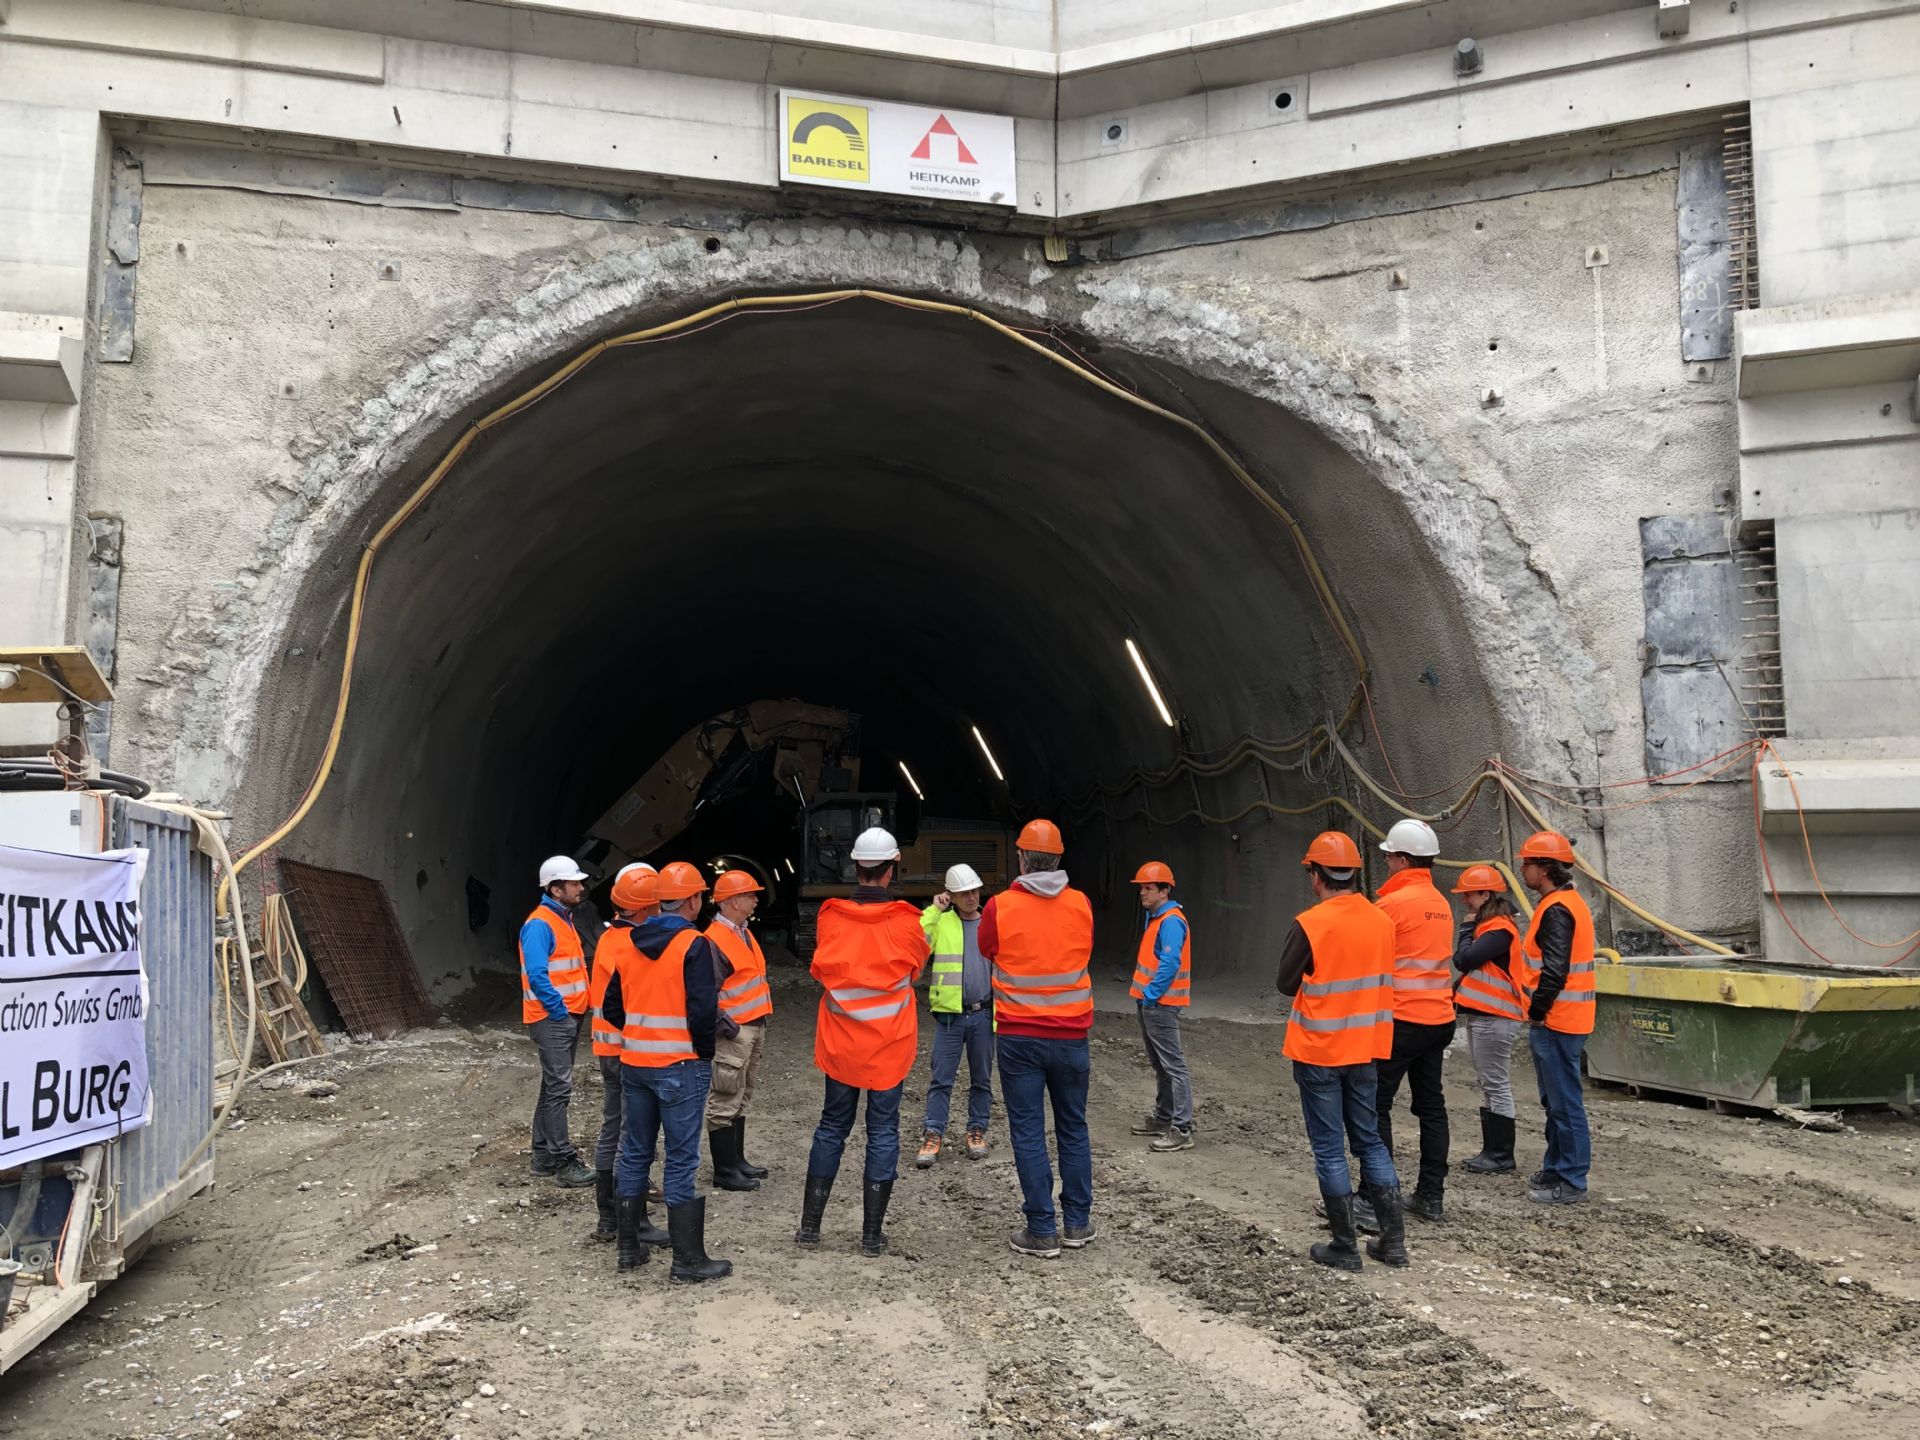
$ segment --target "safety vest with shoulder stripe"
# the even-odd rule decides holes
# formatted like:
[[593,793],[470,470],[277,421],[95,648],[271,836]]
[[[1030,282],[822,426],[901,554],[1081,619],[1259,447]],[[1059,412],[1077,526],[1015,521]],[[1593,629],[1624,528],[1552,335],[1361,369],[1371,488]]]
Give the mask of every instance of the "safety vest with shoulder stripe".
[[1093,1004],[1089,965],[1093,941],[1093,917],[1090,903],[1083,893],[1068,886],[1050,899],[1015,886],[993,898],[997,931],[997,952],[992,959],[992,980],[996,1009],[996,1022],[1021,1019],[1090,1020]]
[[936,1014],[959,1014],[963,1007],[963,988],[965,932],[961,917],[956,909],[941,910],[931,903],[920,914],[920,923],[931,945],[928,993],[930,1011]]
[[1295,997],[1283,1045],[1283,1055],[1300,1063],[1332,1067],[1363,1065],[1391,1054],[1393,1026],[1392,991],[1395,931],[1392,920],[1362,894],[1334,895],[1305,911],[1297,919],[1311,950],[1312,964]]
[[837,897],[825,900],[819,913],[811,972],[824,988],[817,1013],[815,1059],[822,1072],[843,1084],[865,1090],[887,1090],[901,1083],[913,1067],[917,1046],[917,1011],[911,985],[929,955],[917,908],[900,900],[865,905]]
[[1191,979],[1191,926],[1185,920],[1184,910],[1176,903],[1169,903],[1166,909],[1148,920],[1137,951],[1136,966],[1130,991],[1130,998],[1141,1001],[1159,968],[1156,946],[1162,925],[1169,915],[1179,914],[1185,926],[1178,973],[1156,1003],[1164,1006],[1185,1007],[1190,1005]]
[[1488,964],[1466,973],[1461,978],[1455,997],[1458,1008],[1523,1022],[1526,1018],[1519,991],[1509,970],[1517,963],[1519,932],[1513,918],[1500,915],[1478,924],[1473,933],[1476,939],[1496,930],[1505,930],[1510,936],[1508,966]]
[[[554,946],[548,962],[549,979],[559,993],[567,1011],[577,1016],[588,1009],[589,979],[582,942],[574,924],[543,902],[534,909],[525,922],[539,921],[548,927],[554,938]],[[532,1024],[547,1017],[546,1008],[535,995],[527,975],[524,947],[518,947],[523,985],[523,1023]]]
[[598,1058],[617,1058],[623,1053],[623,1031],[605,1016],[604,1008],[608,987],[624,954],[632,949],[632,927],[622,920],[615,920],[601,935],[596,943],[591,970],[588,994],[591,1018],[591,1051]]
[[1435,886],[1430,869],[1411,866],[1388,877],[1378,890],[1375,905],[1393,921],[1395,932],[1393,1007],[1395,1018],[1410,1024],[1443,1025],[1455,1020],[1452,985],[1453,917],[1448,903]]
[[743,933],[717,916],[705,931],[706,938],[719,949],[732,966],[731,972],[719,992],[719,1008],[737,1024],[743,1025],[769,1018],[773,1009],[766,974],[766,960],[757,940],[750,932]]
[[697,1058],[686,1016],[685,962],[688,951],[702,933],[691,926],[675,932],[658,958],[650,959],[632,942],[630,930],[626,931],[625,950],[617,967],[624,1011],[621,1063],[642,1068],[662,1068]]
[[1513,974],[1524,1002],[1530,1007],[1538,980],[1543,954],[1537,938],[1543,917],[1555,906],[1562,906],[1573,916],[1574,926],[1569,959],[1569,971],[1564,988],[1551,1005],[1545,1023],[1548,1029],[1564,1034],[1587,1035],[1594,1030],[1596,1006],[1595,930],[1591,912],[1584,899],[1570,885],[1546,895],[1536,907],[1516,960]]

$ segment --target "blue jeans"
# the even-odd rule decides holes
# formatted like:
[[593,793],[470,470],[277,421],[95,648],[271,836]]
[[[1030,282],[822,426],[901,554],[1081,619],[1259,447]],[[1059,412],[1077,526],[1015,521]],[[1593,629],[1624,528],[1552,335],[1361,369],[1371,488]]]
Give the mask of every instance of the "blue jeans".
[[808,1165],[808,1176],[830,1178],[837,1175],[846,1142],[851,1134],[862,1093],[867,1095],[864,1181],[887,1184],[897,1179],[899,1154],[899,1116],[904,1082],[888,1089],[864,1091],[826,1076],[822,1116],[814,1134]]
[[1591,1161],[1591,1139],[1582,1090],[1581,1062],[1587,1036],[1563,1034],[1538,1023],[1529,1026],[1529,1043],[1535,1066],[1541,1103],[1546,1113],[1546,1152],[1542,1167],[1550,1183],[1558,1177],[1580,1191],[1586,1190]]
[[1399,1184],[1390,1152],[1378,1134],[1376,1106],[1377,1071],[1374,1063],[1346,1066],[1317,1066],[1294,1061],[1293,1072],[1301,1096],[1306,1129],[1313,1154],[1319,1187],[1323,1196],[1345,1196],[1354,1192],[1346,1152],[1350,1144],[1367,1185],[1389,1187]]
[[695,1181],[700,1159],[700,1144],[711,1077],[711,1062],[695,1059],[663,1067],[622,1065],[624,1137],[616,1159],[616,1194],[630,1199],[644,1195],[647,1175],[654,1159],[657,1131],[664,1131],[663,1195],[669,1208],[695,1200]]
[[927,1095],[924,1130],[944,1136],[949,1120],[951,1096],[963,1050],[967,1058],[970,1083],[968,1094],[968,1129],[985,1131],[990,1119],[992,1102],[991,1076],[994,1060],[993,1012],[990,1007],[968,1013],[936,1014],[931,1064],[932,1073]]
[[1060,1207],[1068,1227],[1088,1225],[1093,1197],[1091,1144],[1086,1115],[1090,1070],[1089,1040],[1041,1039],[1003,1035],[997,1040],[1002,1093],[1029,1232],[1042,1239],[1056,1233],[1052,1170],[1046,1145],[1044,1101],[1051,1099],[1061,1176]]

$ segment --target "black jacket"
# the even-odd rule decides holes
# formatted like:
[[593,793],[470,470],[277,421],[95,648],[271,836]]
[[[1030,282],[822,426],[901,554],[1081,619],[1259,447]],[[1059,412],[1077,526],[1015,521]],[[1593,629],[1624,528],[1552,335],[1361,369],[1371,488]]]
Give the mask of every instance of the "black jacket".
[[1564,906],[1556,905],[1549,908],[1539,921],[1536,937],[1541,953],[1540,969],[1529,1010],[1529,1019],[1534,1023],[1544,1023],[1552,1005],[1564,988],[1569,976],[1575,924],[1573,914]]

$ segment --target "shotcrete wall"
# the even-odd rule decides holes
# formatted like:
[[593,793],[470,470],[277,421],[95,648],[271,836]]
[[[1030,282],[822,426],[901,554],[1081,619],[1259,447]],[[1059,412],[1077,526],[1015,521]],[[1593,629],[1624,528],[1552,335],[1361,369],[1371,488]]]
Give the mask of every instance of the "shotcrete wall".
[[[1368,653],[1379,733],[1362,758],[1412,793],[1440,790],[1494,749],[1540,776],[1590,786],[1642,774],[1640,516],[1716,509],[1736,474],[1730,374],[1692,383],[1680,358],[1674,170],[1116,261],[1048,266],[1037,244],[848,216],[763,215],[663,198],[602,207],[619,219],[410,203],[362,204],[177,181],[191,169],[170,158],[145,185],[134,360],[93,366],[82,469],[87,510],[126,517],[114,763],[233,810],[241,836],[263,834],[301,790],[331,714],[347,589],[363,542],[471,420],[593,340],[731,295],[864,286],[951,300],[1033,326],[1058,326],[1120,382],[1208,425],[1299,518]],[[1027,360],[939,330],[848,319],[833,352],[913,379],[870,414],[903,472],[941,472],[951,430],[912,423],[915,394],[937,415],[942,385],[965,397],[982,435],[1007,426],[1007,449],[975,458],[983,504],[1026,515],[1070,557],[1071,486],[1003,458],[1047,444],[1058,475],[1083,435],[1128,522],[1076,565],[1122,598],[1083,617],[1089,653],[1076,656],[1075,610],[1010,584],[1051,552],[1023,540],[986,590],[995,645],[1038,646],[1084,692],[1087,714],[1043,744],[1018,735],[1023,709],[1004,696],[979,702],[1021,763],[1015,797],[1038,801],[1175,758],[1114,652],[1119,615],[1150,627],[1196,748],[1215,751],[1247,732],[1275,738],[1343,709],[1352,675],[1301,577],[1288,537],[1186,439],[1152,431],[1109,396],[1054,400]],[[382,875],[437,980],[503,953],[506,928],[466,938],[463,876],[478,872],[517,914],[527,856],[572,845],[572,813],[597,784],[525,719],[528,634],[490,621],[437,566],[460,544],[502,541],[485,516],[570,455],[599,476],[638,453],[587,391],[576,409],[529,415],[467,497],[441,496],[383,563],[339,776],[288,852]],[[1088,869],[1110,877],[1148,851],[1173,860],[1227,970],[1259,978],[1300,895],[1298,841],[1324,818],[1255,816],[1231,826],[1143,821],[1137,788],[1075,826]],[[1696,930],[1743,934],[1755,925],[1745,791],[1705,785],[1666,804],[1608,813],[1604,836],[1562,818],[1641,902]],[[688,715],[632,689],[619,716],[591,702],[607,633],[587,626],[540,666],[556,734],[585,751],[633,714],[665,739],[725,694],[708,682]],[[1156,793],[1154,814],[1233,813],[1259,797],[1298,806],[1326,784],[1249,769]],[[684,484],[699,454],[647,400],[645,369],[622,395],[657,467],[630,481]],[[1478,852],[1499,841],[1493,809],[1482,806],[1459,833]],[[755,395],[715,394],[703,419],[754,414]],[[560,504],[554,522],[596,539],[597,516]],[[530,792],[543,756],[565,805]],[[833,470],[831,446],[803,435],[815,474]],[[786,693],[805,693],[804,677],[760,657]],[[1128,603],[1126,577],[1179,608]],[[670,617],[696,623],[699,598],[676,593]],[[898,629],[903,644],[932,621],[922,605]],[[434,676],[434,639],[459,676]],[[766,461],[743,451],[730,476]]]

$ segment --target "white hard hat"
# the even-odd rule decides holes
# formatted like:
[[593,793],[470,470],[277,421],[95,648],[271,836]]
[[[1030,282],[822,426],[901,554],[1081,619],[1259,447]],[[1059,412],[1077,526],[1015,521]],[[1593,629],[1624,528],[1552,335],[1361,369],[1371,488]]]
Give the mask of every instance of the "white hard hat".
[[875,865],[898,859],[900,855],[899,846],[892,834],[883,828],[875,827],[863,831],[855,840],[852,849],[852,858],[857,864]]
[[614,877],[616,881],[622,876],[633,871],[640,871],[649,874],[658,874],[656,868],[644,862],[631,862],[617,871]]
[[570,856],[558,855],[549,858],[540,866],[539,883],[542,890],[555,883],[565,881],[586,881],[589,877]]
[[945,877],[945,888],[950,892],[963,892],[982,888],[983,882],[973,868],[965,864],[956,864],[947,870]]
[[1380,851],[1422,857],[1437,857],[1441,851],[1436,833],[1428,823],[1415,819],[1402,819],[1391,827],[1385,839],[1378,847]]

